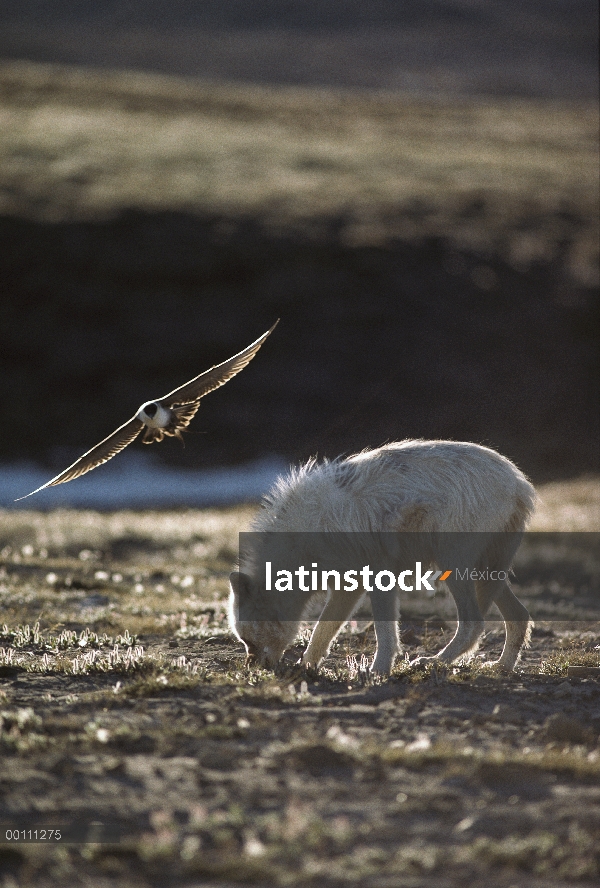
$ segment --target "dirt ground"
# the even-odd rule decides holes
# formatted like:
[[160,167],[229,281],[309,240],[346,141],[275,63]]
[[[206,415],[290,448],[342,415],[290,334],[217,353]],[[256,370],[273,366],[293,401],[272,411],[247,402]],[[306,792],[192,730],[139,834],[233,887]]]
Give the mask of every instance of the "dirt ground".
[[[515,589],[538,617],[531,644],[514,676],[498,676],[481,665],[499,654],[503,640],[501,623],[491,622],[479,655],[466,666],[417,672],[401,659],[388,680],[371,679],[364,667],[375,646],[367,612],[350,622],[318,676],[304,674],[294,664],[307,638],[307,626],[278,674],[246,666],[242,647],[229,633],[226,620],[227,575],[235,559],[237,532],[247,526],[254,508],[176,512],[0,512],[0,583],[4,624],[0,631],[0,886],[26,886],[360,885],[370,888],[470,885],[523,886],[596,885],[600,871],[600,624],[597,607],[600,572],[597,539],[600,484],[589,480],[543,488],[535,535],[525,541],[515,567]],[[439,649],[454,627],[442,592],[431,599],[403,601],[402,637],[409,657]],[[36,843],[12,840],[15,830],[60,830],[61,837]]]

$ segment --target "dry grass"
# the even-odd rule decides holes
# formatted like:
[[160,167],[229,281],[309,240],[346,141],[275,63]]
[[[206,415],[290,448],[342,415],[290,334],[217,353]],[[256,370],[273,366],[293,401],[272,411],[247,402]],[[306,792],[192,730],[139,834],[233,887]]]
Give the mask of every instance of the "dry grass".
[[530,529],[534,531],[569,532],[600,532],[600,477],[592,476],[570,481],[549,483],[538,487],[539,500]]
[[[258,215],[277,224],[298,224],[342,215],[346,220],[346,240],[356,243],[381,242],[395,236],[441,235],[467,248],[502,247],[516,265],[551,259],[573,217],[577,217],[578,243],[570,259],[571,270],[583,284],[594,280],[596,213],[596,112],[592,106],[518,100],[490,101],[451,105],[384,95],[287,88],[217,86],[151,75],[106,73],[15,63],[0,66],[0,211],[56,220],[110,215],[125,207],[198,210],[227,215]],[[486,225],[473,225],[473,217],[484,216]]]
[[49,513],[0,511],[0,538],[5,546],[1,551],[9,570],[1,569],[4,620],[13,625],[40,622],[47,624],[78,628],[83,615],[85,624],[92,623],[97,631],[116,634],[125,627],[134,635],[144,632],[173,633],[176,629],[186,636],[217,634],[225,629],[225,604],[228,574],[237,556],[239,531],[247,527],[255,508],[246,505],[235,509],[174,512],[117,512],[108,514],[62,510]]

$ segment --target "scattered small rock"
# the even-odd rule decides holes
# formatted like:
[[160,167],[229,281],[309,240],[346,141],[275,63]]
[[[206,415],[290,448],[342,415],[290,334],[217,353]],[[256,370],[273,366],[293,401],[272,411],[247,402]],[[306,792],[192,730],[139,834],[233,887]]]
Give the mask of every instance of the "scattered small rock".
[[552,740],[577,743],[584,743],[592,739],[592,732],[583,724],[578,719],[568,716],[563,713],[555,713],[546,719],[544,725],[544,729],[547,737]]
[[431,740],[429,736],[425,733],[418,733],[417,738],[412,742],[406,746],[406,750],[410,752],[414,752],[425,751],[431,747]]
[[522,716],[514,707],[507,704],[500,703],[495,705],[492,713],[492,717],[496,722],[520,723],[522,720]]
[[567,681],[560,684],[554,691],[554,697],[565,697],[573,695],[573,688],[571,684]]
[[322,743],[302,744],[286,753],[284,757],[288,766],[300,771],[307,771],[311,776],[320,777],[331,776],[340,779],[351,779],[356,762],[352,755],[340,750],[336,750]]
[[391,712],[396,711],[400,705],[400,701],[396,699],[386,699],[378,704],[378,709]]
[[340,746],[343,746],[351,748],[358,748],[360,744],[356,738],[346,733],[337,725],[333,725],[327,730],[326,735],[327,739],[332,740]]

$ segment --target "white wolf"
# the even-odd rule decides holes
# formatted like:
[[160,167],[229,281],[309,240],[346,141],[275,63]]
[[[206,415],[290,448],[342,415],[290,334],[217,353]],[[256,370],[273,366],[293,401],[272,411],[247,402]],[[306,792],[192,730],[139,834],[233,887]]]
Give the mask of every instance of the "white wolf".
[[[512,672],[524,645],[528,643],[532,625],[528,611],[514,595],[506,579],[525,526],[534,509],[536,494],[528,480],[509,460],[488,448],[471,443],[417,440],[394,443],[344,459],[318,464],[313,460],[277,481],[251,528],[272,538],[272,533],[291,533],[314,542],[315,533],[380,533],[402,534],[402,540],[430,539],[432,548],[422,560],[443,570],[449,566],[438,544],[446,535],[471,534],[483,541],[476,565],[488,569],[478,578],[451,576],[446,582],[456,602],[458,618],[457,632],[446,647],[433,659],[449,663],[476,651],[484,626],[483,617],[494,602],[505,621],[506,641],[496,667]],[[257,570],[231,573],[230,622],[233,631],[246,647],[248,653],[266,666],[275,666],[295,637],[313,592],[292,591],[285,593],[285,619],[281,619],[282,592],[267,591],[265,580]],[[317,668],[329,650],[331,643],[365,592],[361,584],[352,592],[328,589],[329,596],[302,660],[305,665]],[[371,671],[389,674],[400,647],[398,633],[398,595],[371,596],[377,645]],[[315,549],[299,553],[306,563],[315,562]],[[244,622],[239,619],[240,597],[245,603]],[[249,607],[260,618],[248,620]]]

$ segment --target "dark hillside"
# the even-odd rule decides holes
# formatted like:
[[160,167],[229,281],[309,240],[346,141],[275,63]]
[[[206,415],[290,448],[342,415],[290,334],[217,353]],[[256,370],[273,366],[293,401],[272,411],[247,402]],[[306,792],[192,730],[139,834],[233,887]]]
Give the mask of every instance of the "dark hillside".
[[77,0],[0,0],[0,58],[135,69],[257,83],[278,83],[397,90],[420,94],[529,96],[577,99],[597,97],[597,4],[589,0],[450,0],[363,2],[359,0],[281,0],[275,3],[262,0],[190,3],[185,0],[135,0],[97,3]]
[[295,460],[317,452],[330,456],[404,437],[448,437],[486,442],[513,458],[538,481],[598,470],[597,311],[597,124],[593,107],[518,100],[455,104],[298,89],[211,86],[169,78],[17,65],[0,70],[0,365],[5,394],[5,434],[0,441],[1,459],[34,458],[59,469],[122,423],[143,401],[166,392],[247,345],[281,316],[281,324],[251,366],[221,391],[206,397],[185,450],[172,440],[157,448],[161,458],[196,466],[239,462],[273,451]]
[[3,377],[10,400],[11,436],[2,440],[2,458],[49,456],[58,443],[76,449],[100,439],[150,397],[157,396],[245,346],[280,316],[281,325],[250,368],[226,389],[207,398],[193,428],[207,431],[182,453],[173,443],[161,447],[161,456],[198,464],[236,462],[274,451],[293,458],[338,453],[405,437],[451,437],[491,444],[512,457],[537,478],[566,476],[598,468],[595,334],[597,305],[592,292],[565,281],[559,262],[519,273],[498,258],[460,254],[440,240],[375,248],[343,246],[332,221],[330,235],[316,239],[273,235],[249,219],[224,237],[221,220],[181,214],[135,212],[109,222],[52,225],[11,219],[2,220],[4,298],[0,331]]

